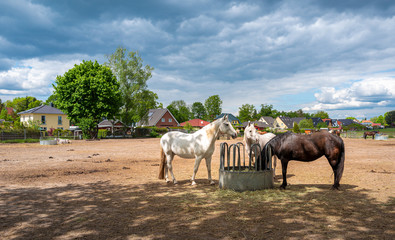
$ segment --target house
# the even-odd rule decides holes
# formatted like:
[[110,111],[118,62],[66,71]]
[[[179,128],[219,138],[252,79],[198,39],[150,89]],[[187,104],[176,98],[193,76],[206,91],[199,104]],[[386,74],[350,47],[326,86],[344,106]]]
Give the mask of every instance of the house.
[[295,121],[298,125],[300,121],[305,119],[304,117],[300,117],[294,118],[280,116],[275,119],[274,124],[273,124],[275,128],[286,129],[292,129]]
[[332,127],[333,127],[332,119],[322,119],[323,122],[326,123],[329,128]]
[[258,121],[262,122],[268,125],[268,126],[273,128],[274,127],[274,123],[275,119],[269,116],[262,116]]
[[323,122],[321,118],[317,117],[319,118],[314,117],[316,118],[308,118],[312,120],[314,127],[315,127],[321,122]]
[[[263,131],[267,128],[270,127],[272,126],[270,126],[264,122],[260,121],[253,121],[249,123],[255,124],[254,125],[254,127],[259,131]],[[243,128],[245,128],[248,124],[248,122],[243,122]]]
[[336,119],[335,121],[334,119],[334,122],[333,126],[335,127],[339,127],[344,128],[342,127],[348,126],[352,124],[356,123],[360,124],[352,119]]
[[204,120],[198,119],[193,119],[188,121],[187,121],[180,124],[180,126],[184,127],[187,124],[185,123],[189,123],[192,127],[201,128],[202,128],[210,123],[210,122]]
[[136,126],[155,126],[159,128],[162,127],[175,127],[180,126],[178,122],[168,109],[164,108],[165,109],[150,109],[147,114],[146,118],[148,119],[144,120],[142,120],[136,124],[138,125]]
[[121,121],[117,120],[108,120],[106,119],[102,121],[98,124],[98,129],[105,129],[110,132],[114,135],[114,132],[117,132],[124,129],[125,128],[129,128],[126,126]]
[[41,106],[17,113],[20,117],[21,123],[27,126],[34,122],[38,123],[42,131],[46,131],[51,129],[69,129],[70,125],[70,121],[67,117],[67,115],[60,110],[51,106],[45,105],[41,105]]
[[234,114],[227,113],[223,113],[219,115],[214,119],[218,119],[221,118],[225,115],[229,115],[228,116],[229,123],[230,121],[232,125],[241,125],[241,124],[240,120],[233,115]]

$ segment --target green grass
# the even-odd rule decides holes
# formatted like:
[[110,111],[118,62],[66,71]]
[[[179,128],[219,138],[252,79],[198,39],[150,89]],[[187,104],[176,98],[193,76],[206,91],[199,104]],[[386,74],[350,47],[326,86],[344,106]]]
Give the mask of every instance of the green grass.
[[[348,131],[347,133],[347,137],[356,138],[362,138],[365,131],[378,131],[382,134],[384,134],[388,135],[389,138],[395,138],[395,128],[387,128],[385,129],[376,129],[370,130],[352,131]],[[342,133],[342,136],[346,136],[346,133]]]
[[0,143],[37,143],[41,140],[37,139],[15,139],[13,140],[8,140],[0,141]]

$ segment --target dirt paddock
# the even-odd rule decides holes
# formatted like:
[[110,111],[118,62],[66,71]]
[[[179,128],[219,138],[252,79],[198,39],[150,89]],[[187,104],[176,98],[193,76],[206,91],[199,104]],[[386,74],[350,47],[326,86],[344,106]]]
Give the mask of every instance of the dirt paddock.
[[[74,141],[70,144],[50,146],[35,144],[0,144],[0,239],[395,239],[395,139],[384,141],[357,139],[344,139],[346,152],[345,168],[340,191],[329,190],[334,181],[332,171],[325,157],[310,163],[291,161],[288,167],[288,190],[278,190],[281,180],[281,164],[278,162],[276,189],[240,193],[218,189],[219,144],[225,140],[217,140],[212,162],[213,177],[217,181],[215,186],[209,185],[204,159],[197,174],[197,186],[189,185],[195,160],[175,158],[173,166],[178,185],[169,184],[157,179],[159,164],[159,139],[120,140]],[[227,141],[233,143],[242,139]]]

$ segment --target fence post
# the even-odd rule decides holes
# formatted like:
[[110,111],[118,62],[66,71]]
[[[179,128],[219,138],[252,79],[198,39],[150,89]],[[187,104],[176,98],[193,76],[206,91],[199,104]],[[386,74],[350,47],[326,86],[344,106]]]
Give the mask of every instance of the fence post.
[[26,140],[26,129],[24,129],[24,140]]

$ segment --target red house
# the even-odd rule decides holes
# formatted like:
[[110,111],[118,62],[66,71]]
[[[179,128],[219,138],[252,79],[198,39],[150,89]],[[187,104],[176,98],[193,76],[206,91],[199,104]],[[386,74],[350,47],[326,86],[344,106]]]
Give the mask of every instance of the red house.
[[202,128],[210,123],[211,122],[204,121],[206,120],[197,119],[194,119],[187,121],[180,124],[180,126],[184,127],[186,124],[187,123],[189,122],[192,127],[195,127]]
[[166,109],[150,109],[148,113],[148,119],[144,121],[144,120],[141,121],[137,123],[137,126],[155,126],[159,128],[164,127],[175,127],[180,126],[178,122],[168,109],[164,108]]

